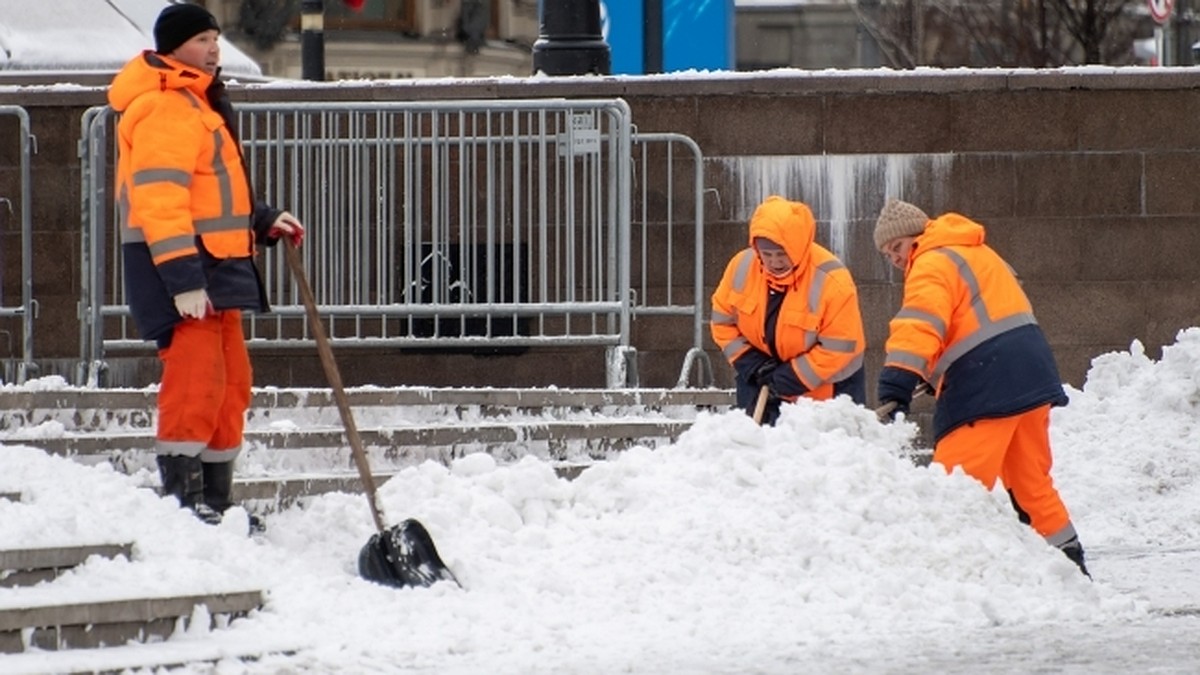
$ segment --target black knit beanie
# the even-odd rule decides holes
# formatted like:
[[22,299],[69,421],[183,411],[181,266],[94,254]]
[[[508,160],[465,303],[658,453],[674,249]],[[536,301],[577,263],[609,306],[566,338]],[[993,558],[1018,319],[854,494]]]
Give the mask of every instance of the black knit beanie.
[[202,7],[191,4],[172,4],[162,10],[155,23],[153,30],[156,47],[155,51],[161,54],[169,54],[196,35],[210,29],[221,31],[215,16]]

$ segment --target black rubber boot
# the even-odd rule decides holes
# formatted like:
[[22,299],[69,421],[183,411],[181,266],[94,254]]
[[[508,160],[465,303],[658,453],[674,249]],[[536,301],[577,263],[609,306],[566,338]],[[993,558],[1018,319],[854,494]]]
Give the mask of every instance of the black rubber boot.
[[[215,512],[223,515],[234,503],[232,496],[235,464],[232,460],[227,462],[206,462],[202,463],[204,478],[204,501]],[[250,533],[265,532],[265,524],[260,518],[253,514],[248,514]]]
[[203,494],[204,502],[213,510],[220,514],[224,514],[233,504],[231,495],[234,472],[234,462],[202,462],[204,486],[203,484]]
[[218,524],[221,520],[220,514],[213,510],[204,501],[204,474],[201,460],[197,457],[189,457],[177,455],[158,455],[156,458],[163,486],[162,494],[175,496],[182,507],[192,510],[196,517],[207,524]]
[[1091,577],[1086,567],[1085,562],[1084,550],[1077,537],[1073,537],[1059,548],[1070,560],[1076,564],[1084,575],[1091,579]]

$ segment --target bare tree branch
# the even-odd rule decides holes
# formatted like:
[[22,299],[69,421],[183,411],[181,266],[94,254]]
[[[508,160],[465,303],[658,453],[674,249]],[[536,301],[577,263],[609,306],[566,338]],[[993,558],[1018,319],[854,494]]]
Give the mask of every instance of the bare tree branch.
[[860,22],[892,67],[911,68],[923,65],[950,67],[966,66],[1053,67],[1083,63],[1126,63],[1131,58],[1133,41],[1143,0],[856,0],[852,4]]

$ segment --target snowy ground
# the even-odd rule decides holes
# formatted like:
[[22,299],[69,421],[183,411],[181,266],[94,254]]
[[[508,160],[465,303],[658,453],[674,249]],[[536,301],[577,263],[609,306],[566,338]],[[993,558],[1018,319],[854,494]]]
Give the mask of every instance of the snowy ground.
[[[53,672],[80,666],[99,669],[195,658],[218,660],[184,670],[199,673],[356,672],[476,673],[1111,672],[1196,672],[1200,666],[1200,463],[1200,329],[1189,329],[1156,362],[1134,349],[1097,358],[1086,383],[1052,419],[1056,481],[1088,551],[1093,582],[1016,519],[1002,490],[989,494],[970,478],[916,466],[902,456],[915,430],[910,424],[878,425],[870,412],[843,401],[787,406],[777,428],[757,428],[744,414],[704,415],[670,448],[631,450],[568,481],[557,479],[550,465],[532,458],[502,467],[485,455],[471,455],[448,468],[431,462],[408,469],[379,490],[388,521],[414,516],[424,522],[464,587],[394,590],[359,579],[354,559],[374,528],[363,495],[331,494],[269,517],[267,534],[248,540],[237,521],[207,528],[142,485],[145,478],[82,465],[23,447],[3,447],[0,492],[24,491],[21,503],[0,502],[0,549],[135,540],[133,560],[93,560],[51,584],[20,590],[0,589],[0,608],[60,601],[259,588],[268,594],[264,609],[219,631],[182,631],[167,641],[88,654],[31,653],[0,657],[0,673]],[[225,658],[245,653],[264,654],[254,662]]]

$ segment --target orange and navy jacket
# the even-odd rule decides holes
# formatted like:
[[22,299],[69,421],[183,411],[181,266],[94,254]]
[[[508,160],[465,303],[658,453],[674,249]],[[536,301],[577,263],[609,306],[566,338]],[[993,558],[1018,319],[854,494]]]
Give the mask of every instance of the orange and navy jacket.
[[[759,206],[751,220],[749,230],[750,247],[734,255],[712,297],[711,335],[727,360],[740,372],[739,363],[762,361],[771,356],[780,361],[800,385],[794,391],[818,401],[834,397],[836,384],[862,375],[865,339],[856,288],[849,271],[835,255],[815,242],[816,223],[808,206],[772,195]],[[764,268],[753,244],[759,236],[781,245],[795,266],[789,276],[775,280]],[[769,284],[785,291],[772,332],[767,331]]]
[[145,51],[130,61],[115,77],[108,91],[109,104],[121,115],[117,128],[118,144],[115,195],[118,205],[128,305],[144,340],[163,338],[180,319],[174,307],[173,295],[205,287],[214,308],[267,311],[266,296],[253,258],[256,241],[269,244],[265,234],[280,211],[255,203],[222,83],[213,76],[152,51]]
[[933,433],[938,439],[961,425],[978,419],[1011,416],[1047,404],[1064,405],[1067,401],[1050,346],[1036,320],[1029,301],[1012,269],[985,241],[984,227],[957,213],[949,213],[929,222],[923,234],[917,236],[905,273],[903,306],[891,321],[880,388],[900,382],[909,390],[922,379],[932,386],[937,397]]

